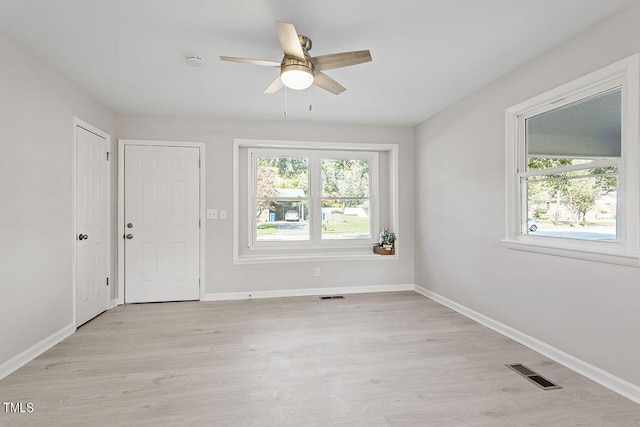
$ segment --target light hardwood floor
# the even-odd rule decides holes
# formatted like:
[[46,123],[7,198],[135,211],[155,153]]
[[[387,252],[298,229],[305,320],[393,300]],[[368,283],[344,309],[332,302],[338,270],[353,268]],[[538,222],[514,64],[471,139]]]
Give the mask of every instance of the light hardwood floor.
[[[0,382],[1,402],[33,402],[33,413],[6,414],[0,406],[0,426],[159,426],[166,425],[243,426],[358,426],[415,425],[428,426],[609,425],[613,426],[640,425],[640,406],[508,339],[414,292],[347,295],[345,300],[320,300],[316,297],[287,298],[220,302],[187,302],[119,306],[80,328],[75,334]],[[544,391],[504,366],[508,363],[522,363],[562,386],[561,390]]]

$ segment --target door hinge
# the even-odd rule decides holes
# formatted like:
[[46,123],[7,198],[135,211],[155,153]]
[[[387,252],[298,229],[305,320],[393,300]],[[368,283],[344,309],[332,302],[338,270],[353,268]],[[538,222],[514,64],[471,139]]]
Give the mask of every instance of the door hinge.
[[109,279],[107,276],[106,281],[106,286],[109,286]]
[[201,168],[201,161],[199,158],[198,163],[199,168]]
[[199,219],[199,228],[201,228],[201,219]]
[[109,161],[110,159],[110,152],[106,152],[106,160]]

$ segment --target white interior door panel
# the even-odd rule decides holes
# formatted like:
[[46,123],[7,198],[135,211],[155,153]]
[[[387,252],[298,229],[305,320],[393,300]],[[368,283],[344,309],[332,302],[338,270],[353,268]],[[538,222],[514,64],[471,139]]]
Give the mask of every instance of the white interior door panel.
[[76,327],[84,323],[108,309],[108,284],[110,251],[109,244],[109,168],[107,158],[109,144],[108,140],[76,125],[76,283]]
[[186,147],[127,145],[125,149],[125,196],[125,303],[193,300],[199,299],[200,198],[199,179],[199,148]]

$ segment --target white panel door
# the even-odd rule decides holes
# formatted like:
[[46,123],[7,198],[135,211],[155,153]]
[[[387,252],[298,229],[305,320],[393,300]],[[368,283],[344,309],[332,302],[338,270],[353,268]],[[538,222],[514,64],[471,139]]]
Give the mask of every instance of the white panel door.
[[200,244],[199,239],[200,216],[199,171],[199,149],[187,147],[151,146],[126,145],[125,150],[124,194],[125,250],[125,303],[194,300],[199,299]]
[[76,125],[76,319],[76,327],[81,325],[104,311],[108,309],[108,282],[110,258],[109,229],[109,164],[107,160],[108,144],[106,139]]

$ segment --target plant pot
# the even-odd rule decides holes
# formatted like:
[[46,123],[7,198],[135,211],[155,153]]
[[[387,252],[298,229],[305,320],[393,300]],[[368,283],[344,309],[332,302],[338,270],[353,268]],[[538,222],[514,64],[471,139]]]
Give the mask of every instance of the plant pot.
[[373,251],[375,254],[384,255],[395,255],[395,249],[392,245],[390,248],[386,248],[382,246],[376,245],[373,247]]

